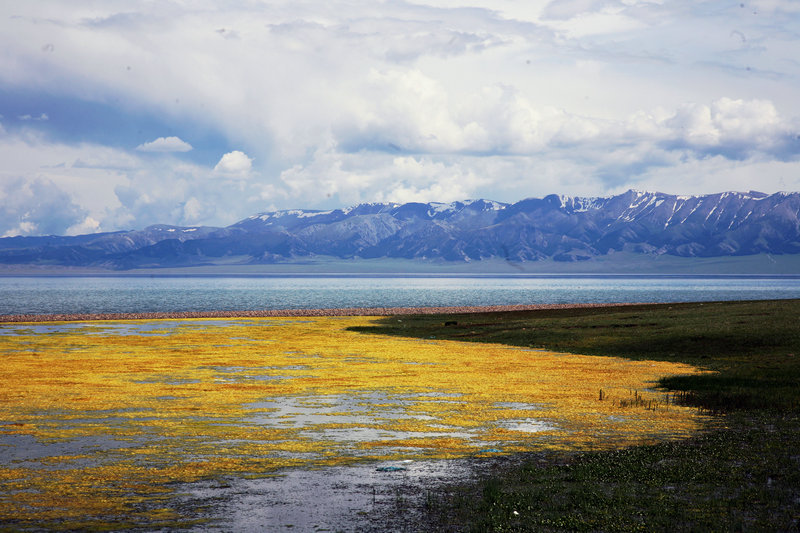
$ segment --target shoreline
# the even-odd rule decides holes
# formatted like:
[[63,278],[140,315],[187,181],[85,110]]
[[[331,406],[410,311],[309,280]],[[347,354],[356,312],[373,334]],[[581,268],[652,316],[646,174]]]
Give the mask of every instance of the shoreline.
[[253,318],[276,317],[319,317],[342,316],[375,316],[455,314],[470,314],[504,312],[586,308],[622,307],[644,304],[636,303],[576,303],[572,304],[545,304],[523,305],[431,307],[341,308],[319,309],[296,309],[233,311],[206,311],[119,313],[32,314],[0,315],[0,323],[55,322],[68,322],[118,320],[150,320],[212,318]]

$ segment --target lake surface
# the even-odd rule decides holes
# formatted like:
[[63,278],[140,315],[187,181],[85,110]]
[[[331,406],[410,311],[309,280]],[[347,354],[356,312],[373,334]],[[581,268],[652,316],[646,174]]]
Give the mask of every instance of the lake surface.
[[565,277],[513,276],[360,276],[172,277],[0,277],[0,314],[163,312],[280,309],[468,306],[553,304],[560,303],[672,302],[800,298],[800,277],[657,277],[587,276]]

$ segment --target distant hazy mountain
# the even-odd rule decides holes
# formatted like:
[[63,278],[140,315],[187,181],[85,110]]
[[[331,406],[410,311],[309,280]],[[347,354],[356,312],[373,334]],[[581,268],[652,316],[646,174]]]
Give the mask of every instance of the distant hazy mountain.
[[678,196],[632,190],[609,198],[570,197],[551,195],[541,199],[531,198],[512,204],[478,200],[449,203],[363,204],[351,208],[328,211],[295,210],[259,213],[226,228],[154,226],[141,230],[66,237],[13,237],[0,239],[0,264],[74,266],[90,266],[117,269],[230,264],[252,264],[300,261],[319,256],[339,258],[391,258],[466,261],[499,258],[514,262],[535,261],[548,258],[558,261],[581,261],[619,251],[688,257],[708,257],[800,253],[800,193],[724,193],[701,196]]

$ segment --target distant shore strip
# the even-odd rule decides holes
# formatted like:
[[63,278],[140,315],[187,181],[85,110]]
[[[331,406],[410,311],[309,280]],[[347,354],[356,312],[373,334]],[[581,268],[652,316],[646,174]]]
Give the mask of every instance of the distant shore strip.
[[385,316],[431,314],[453,315],[455,314],[564,309],[614,307],[640,305],[633,303],[574,303],[570,304],[507,305],[495,306],[414,307],[360,308],[301,309],[231,311],[165,312],[123,313],[46,314],[34,314],[0,315],[0,323],[33,322],[68,322],[114,320],[151,320],[174,319],[217,318],[301,317],[352,316]]

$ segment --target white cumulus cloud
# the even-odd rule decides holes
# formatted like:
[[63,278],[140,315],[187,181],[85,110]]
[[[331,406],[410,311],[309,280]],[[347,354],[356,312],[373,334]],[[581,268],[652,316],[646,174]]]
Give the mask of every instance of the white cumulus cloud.
[[187,152],[192,150],[193,148],[190,144],[175,136],[171,136],[169,137],[160,137],[153,141],[147,142],[140,145],[135,148],[139,151],[150,152]]
[[214,168],[215,172],[228,176],[234,177],[246,177],[252,169],[252,163],[253,159],[249,157],[244,153],[238,150],[224,154]]

